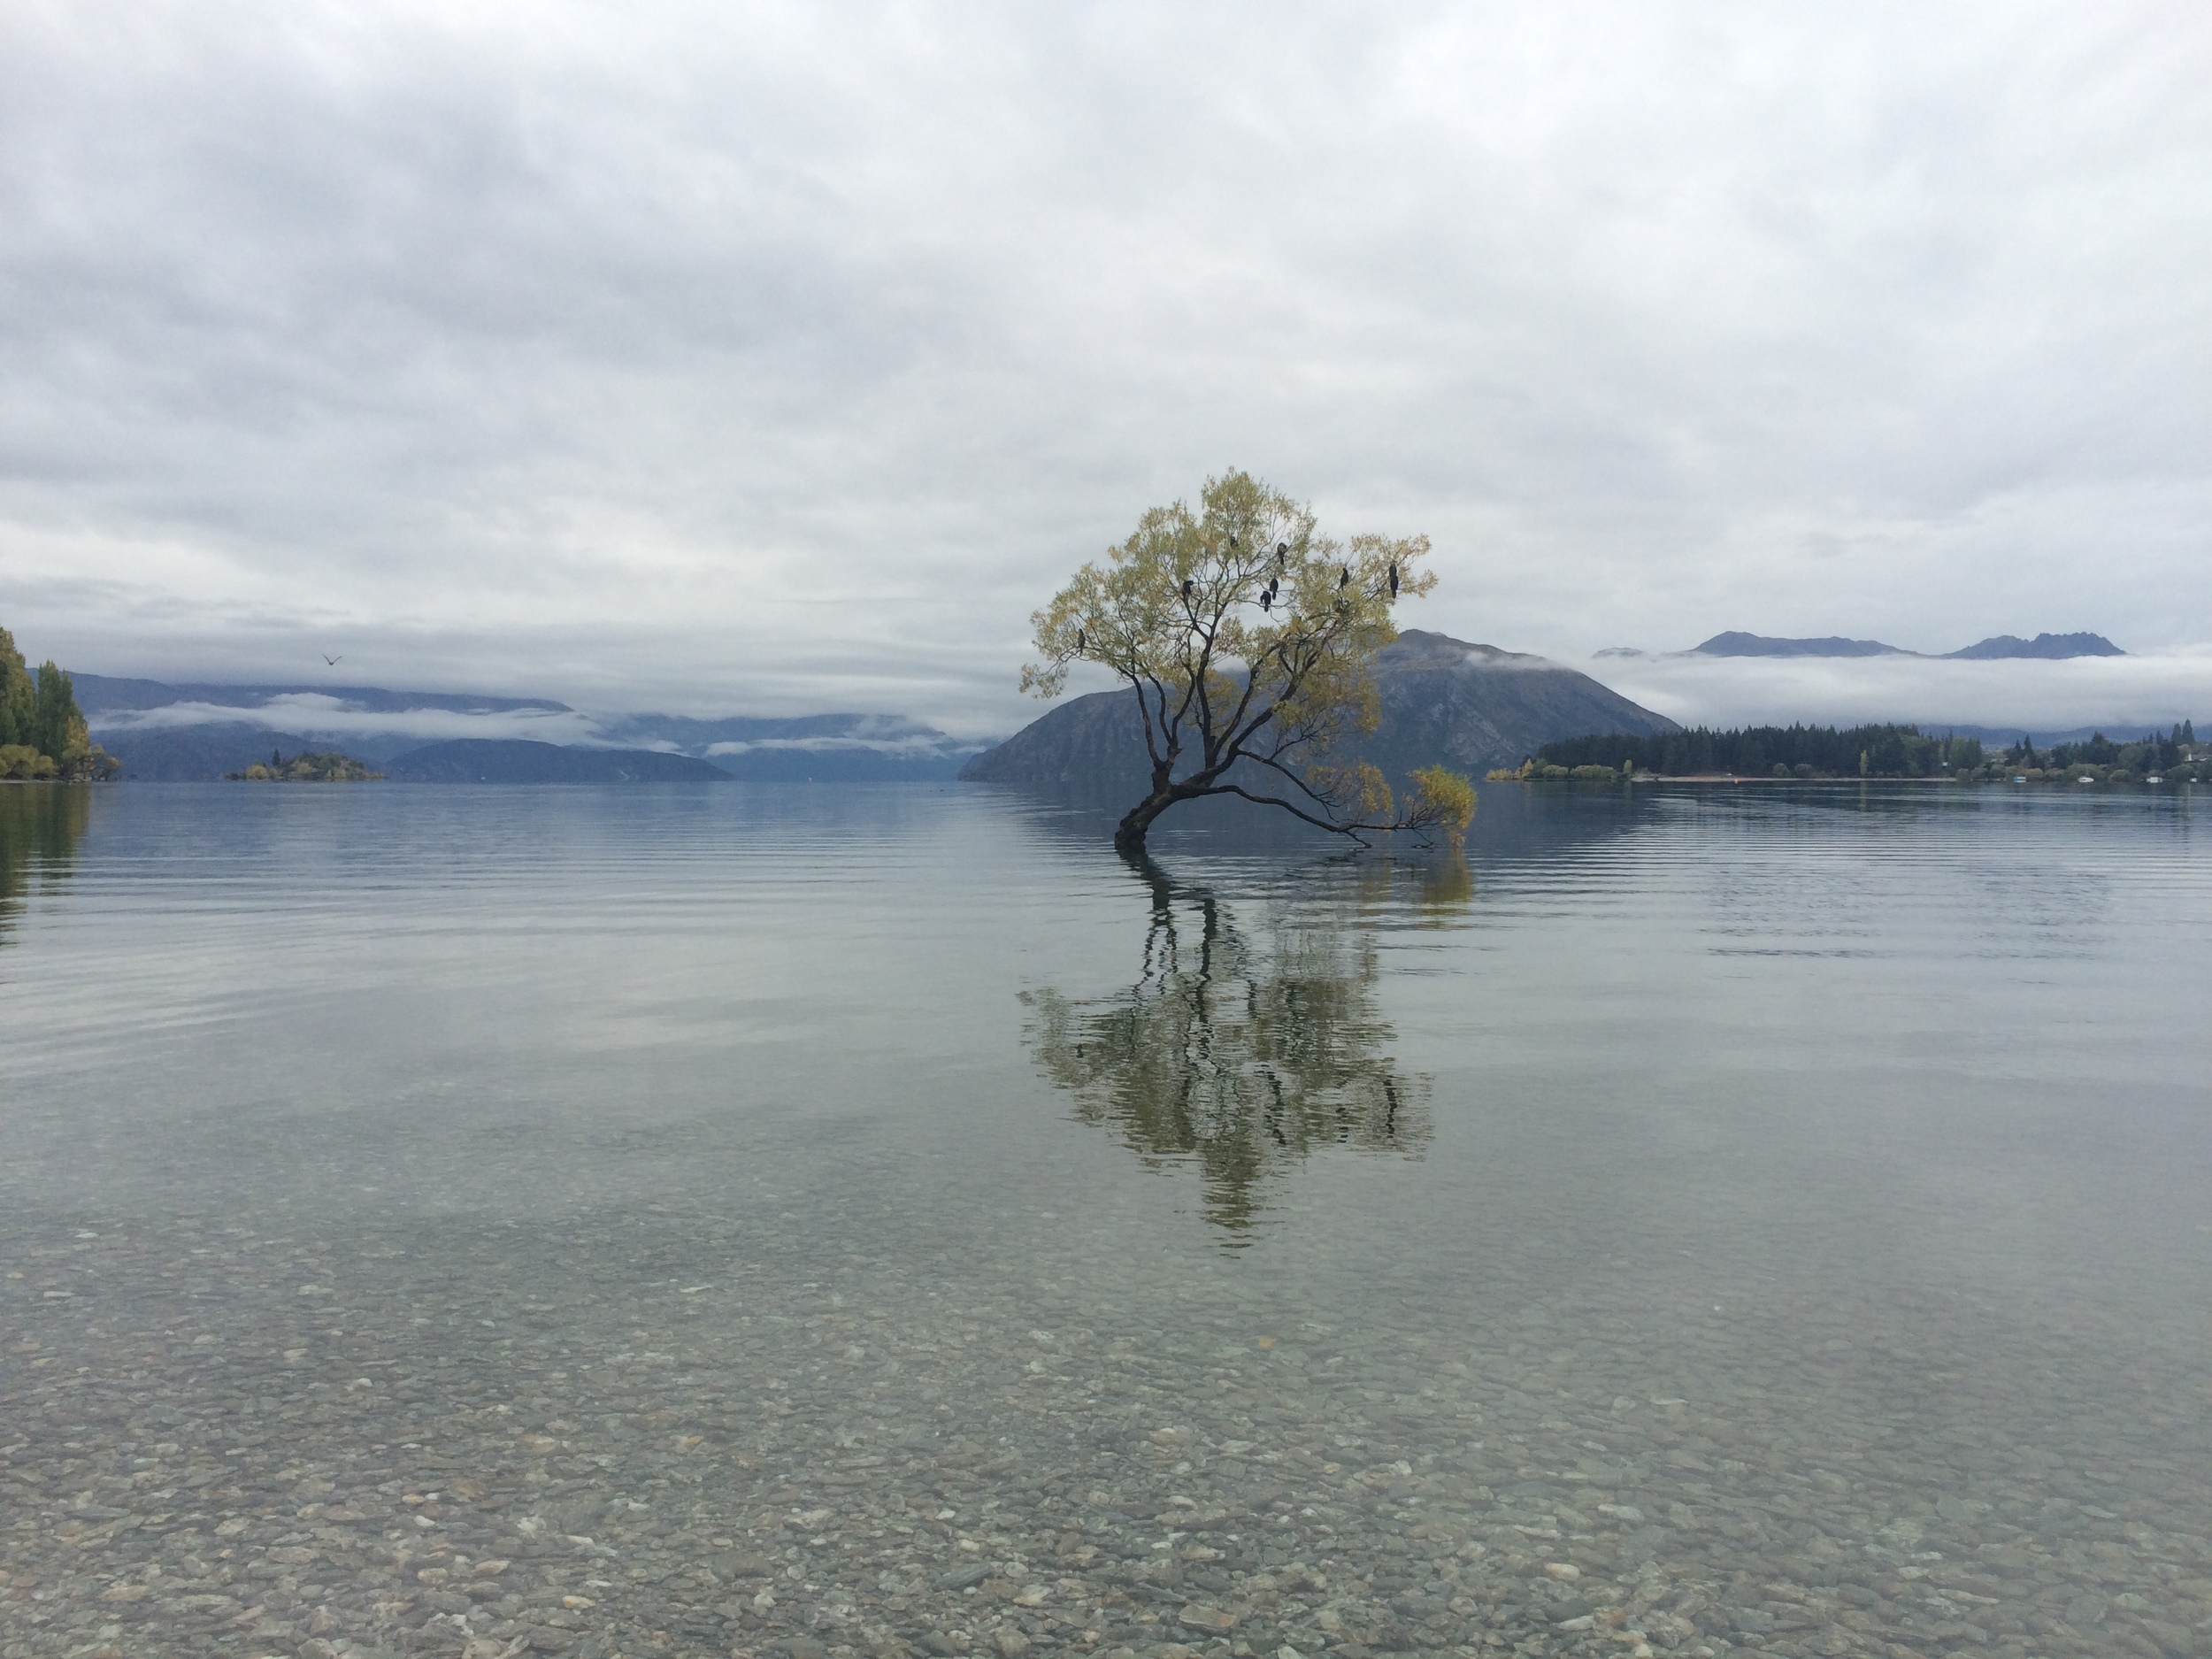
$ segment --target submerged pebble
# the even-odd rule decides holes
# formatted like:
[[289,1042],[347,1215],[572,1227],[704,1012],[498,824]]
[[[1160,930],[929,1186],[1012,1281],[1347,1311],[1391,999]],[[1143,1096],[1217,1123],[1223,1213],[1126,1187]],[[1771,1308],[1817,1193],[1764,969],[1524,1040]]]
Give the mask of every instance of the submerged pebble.
[[[649,1226],[579,1217],[526,1249],[506,1227],[297,1230],[178,1217],[10,1234],[0,1442],[0,1659],[72,1655],[526,1655],[1021,1656],[1064,1650],[1171,1659],[1410,1653],[2192,1654],[2212,1648],[2212,1515],[2193,1362],[2141,1349],[2124,1387],[2096,1346],[1908,1305],[1775,1316],[1759,1340],[1588,1297],[1555,1299],[1537,1324],[1442,1325],[1405,1299],[1376,1299],[1322,1323],[1226,1270],[1179,1287],[1164,1327],[1157,1294],[1118,1290],[1113,1272],[955,1276],[918,1256],[845,1255],[826,1270],[796,1240],[670,1208]],[[1886,1357],[1880,1373],[1829,1364],[1824,1322]],[[706,1292],[664,1269],[709,1260],[723,1270]],[[65,1265],[79,1286],[66,1303],[45,1295]],[[1525,1333],[1576,1329],[1570,1348]],[[1048,1325],[1053,1365],[1029,1364]]]

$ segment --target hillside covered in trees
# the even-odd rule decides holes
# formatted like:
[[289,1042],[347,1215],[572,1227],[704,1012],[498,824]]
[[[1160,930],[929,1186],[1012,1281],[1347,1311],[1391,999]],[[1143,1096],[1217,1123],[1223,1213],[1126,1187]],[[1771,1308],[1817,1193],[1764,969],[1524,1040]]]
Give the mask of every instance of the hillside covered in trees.
[[1703,728],[1647,734],[1603,733],[1546,743],[1517,771],[1492,772],[1493,780],[1549,780],[1647,773],[1661,776],[1769,776],[1802,779],[1948,777],[1966,780],[2085,779],[2096,782],[2212,780],[2212,746],[2198,743],[2192,723],[2184,721],[2167,733],[2122,742],[2097,733],[2088,741],[2038,750],[2028,738],[1993,754],[1978,737],[1923,733],[1916,726],[1871,725],[1843,729],[1798,725],[1717,731]]
[[119,764],[90,741],[88,726],[75,702],[70,677],[50,660],[33,673],[7,629],[0,629],[0,779],[77,780],[111,777]]

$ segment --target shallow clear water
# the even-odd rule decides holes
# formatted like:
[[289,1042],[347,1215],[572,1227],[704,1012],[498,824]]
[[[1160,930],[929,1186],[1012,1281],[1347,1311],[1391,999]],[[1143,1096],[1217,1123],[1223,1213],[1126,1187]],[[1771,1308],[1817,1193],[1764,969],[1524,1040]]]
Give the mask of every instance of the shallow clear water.
[[1467,857],[1335,858],[1311,841],[1210,825],[1160,837],[1152,881],[1114,859],[1094,814],[960,787],[627,790],[173,787],[0,792],[0,1653],[695,1653],[1191,1649],[2105,1653],[2211,1651],[2212,1136],[2202,1003],[2212,976],[2212,863],[2187,797],[1849,787],[1486,791]]

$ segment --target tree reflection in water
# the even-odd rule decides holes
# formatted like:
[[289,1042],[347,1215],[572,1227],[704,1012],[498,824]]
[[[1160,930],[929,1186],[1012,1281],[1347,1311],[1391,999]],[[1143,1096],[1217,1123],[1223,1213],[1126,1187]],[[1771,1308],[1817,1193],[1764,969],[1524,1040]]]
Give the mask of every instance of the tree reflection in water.
[[91,786],[42,783],[0,783],[0,937],[12,920],[36,875],[49,880],[66,873],[76,845],[89,824]]
[[1432,1135],[1429,1078],[1402,1073],[1387,1050],[1396,1034],[1379,1012],[1377,952],[1371,934],[1350,933],[1325,912],[1277,922],[1261,937],[1248,936],[1213,892],[1172,880],[1155,864],[1139,866],[1151,891],[1151,916],[1140,979],[1125,993],[1079,1003],[1050,988],[1023,995],[1033,1013],[1025,1035],[1050,1081],[1072,1094],[1081,1120],[1110,1130],[1150,1165],[1197,1164],[1207,1218],[1241,1240],[1265,1205],[1265,1189],[1317,1148],[1334,1146],[1417,1158]]

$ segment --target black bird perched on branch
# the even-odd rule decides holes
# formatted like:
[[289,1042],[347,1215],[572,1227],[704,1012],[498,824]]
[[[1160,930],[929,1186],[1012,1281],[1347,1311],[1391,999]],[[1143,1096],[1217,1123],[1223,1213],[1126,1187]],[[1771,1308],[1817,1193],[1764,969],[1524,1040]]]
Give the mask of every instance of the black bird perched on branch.
[[1077,642],[1079,655],[1086,649],[1087,642],[1087,631],[1079,627],[1078,642]]
[[1271,588],[1261,590],[1259,600],[1263,614],[1268,613],[1271,610],[1274,594]]
[[1400,580],[1397,565],[1394,563],[1389,566],[1388,583],[1391,595],[1394,602],[1399,593]]
[[1340,571],[1339,588],[1340,589],[1348,585],[1349,576],[1348,566],[1345,566]]
[[1181,584],[1181,595],[1186,603],[1189,602],[1193,595],[1194,584],[1193,580],[1186,578]]

